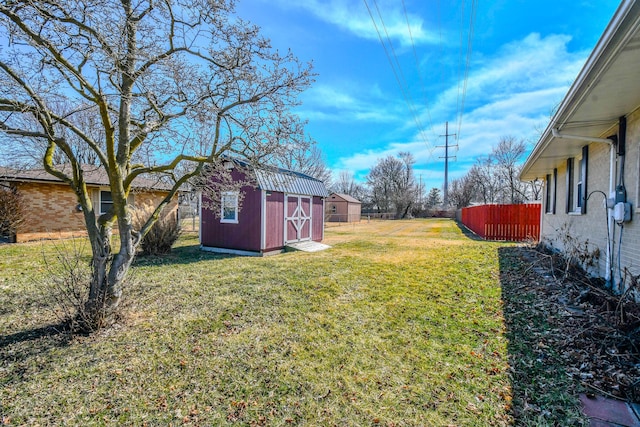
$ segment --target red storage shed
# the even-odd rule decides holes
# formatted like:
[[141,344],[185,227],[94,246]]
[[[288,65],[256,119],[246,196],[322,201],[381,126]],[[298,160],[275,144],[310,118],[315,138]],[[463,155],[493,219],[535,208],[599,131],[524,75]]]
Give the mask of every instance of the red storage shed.
[[248,180],[255,181],[255,186],[245,186],[241,188],[242,196],[231,191],[221,192],[220,213],[201,208],[200,221],[200,243],[203,250],[244,255],[261,255],[282,252],[288,244],[309,241],[321,242],[324,236],[324,202],[329,193],[321,181],[304,174],[274,167],[251,167],[235,159],[230,165],[243,164],[240,168],[232,166],[231,175],[235,181],[247,181],[247,173],[254,175]]

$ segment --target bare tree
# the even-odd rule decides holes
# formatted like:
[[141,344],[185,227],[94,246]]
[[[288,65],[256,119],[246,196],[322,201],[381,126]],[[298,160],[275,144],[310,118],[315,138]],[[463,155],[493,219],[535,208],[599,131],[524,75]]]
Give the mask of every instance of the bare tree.
[[315,141],[308,140],[300,143],[284,146],[271,156],[269,163],[294,171],[303,173],[313,177],[323,182],[327,186],[331,186],[332,172],[327,166],[322,152],[317,146]]
[[475,190],[474,201],[480,202],[486,204],[495,202],[499,193],[499,181],[495,171],[495,160],[490,156],[486,158],[478,159],[467,174]]
[[337,180],[332,184],[331,189],[334,192],[348,195],[362,202],[365,202],[367,198],[367,192],[366,188],[355,180],[354,175],[348,171],[344,170],[339,173]]
[[475,195],[475,185],[471,178],[467,175],[452,181],[449,188],[449,203],[457,209],[460,209],[470,205]]
[[[102,327],[121,300],[122,284],[143,236],[147,233],[183,183],[202,172],[203,164],[230,153],[256,160],[269,155],[281,144],[304,139],[302,123],[289,110],[297,101],[296,96],[311,83],[310,65],[301,64],[291,53],[280,54],[271,48],[269,41],[260,36],[258,28],[234,15],[234,0],[52,0],[45,2],[29,0],[10,0],[0,4],[0,26],[9,44],[0,51],[0,130],[3,134],[2,144],[38,153],[46,171],[72,187],[82,208],[92,250],[92,274],[86,310],[93,314],[90,327]],[[164,199],[138,229],[134,229],[127,199],[135,178],[144,175],[158,175],[172,181],[173,186]],[[92,203],[81,166],[81,159],[74,145],[79,142],[95,155],[109,177],[113,208],[102,216]],[[119,233],[119,250],[113,253],[110,234],[115,226]],[[70,167],[63,170],[54,163],[57,152]],[[192,162],[181,176],[174,172],[182,162]]]
[[518,179],[520,168],[520,162],[526,150],[526,146],[523,140],[517,140],[512,136],[508,136],[502,138],[492,150],[491,156],[495,161],[496,167],[496,171],[500,184],[500,189],[502,193],[500,203],[521,203],[526,200],[526,186]]
[[370,188],[372,201],[375,206],[382,212],[387,212],[394,208],[396,218],[404,218],[408,216],[413,205],[416,201],[418,194],[418,189],[413,172],[413,165],[415,161],[411,153],[405,152],[401,152],[397,157],[389,156],[378,161],[376,165],[372,168],[367,176],[367,182]]

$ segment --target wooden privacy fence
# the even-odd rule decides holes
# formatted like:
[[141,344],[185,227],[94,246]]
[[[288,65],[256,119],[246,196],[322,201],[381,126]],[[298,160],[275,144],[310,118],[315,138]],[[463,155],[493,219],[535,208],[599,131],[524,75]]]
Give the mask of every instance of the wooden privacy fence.
[[461,211],[461,221],[465,226],[484,239],[491,240],[521,241],[530,239],[535,240],[539,240],[540,234],[540,222],[541,204],[523,204],[513,205],[495,204],[493,205],[485,205],[463,208]]

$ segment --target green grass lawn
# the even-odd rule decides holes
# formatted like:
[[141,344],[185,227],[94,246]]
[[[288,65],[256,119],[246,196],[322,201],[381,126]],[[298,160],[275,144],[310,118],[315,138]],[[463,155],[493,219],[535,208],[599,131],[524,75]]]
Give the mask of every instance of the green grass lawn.
[[512,389],[500,278],[499,250],[510,244],[482,242],[466,238],[452,220],[415,220],[364,223],[328,228],[325,241],[333,248],[319,253],[294,252],[263,258],[221,256],[199,251],[196,235],[183,235],[173,253],[166,257],[141,257],[136,261],[126,293],[125,319],[115,327],[90,336],[71,336],[56,329],[55,307],[46,295],[54,266],[43,263],[43,255],[52,260],[60,249],[51,242],[0,246],[0,420],[9,425],[111,425],[376,426],[476,426],[512,424]]

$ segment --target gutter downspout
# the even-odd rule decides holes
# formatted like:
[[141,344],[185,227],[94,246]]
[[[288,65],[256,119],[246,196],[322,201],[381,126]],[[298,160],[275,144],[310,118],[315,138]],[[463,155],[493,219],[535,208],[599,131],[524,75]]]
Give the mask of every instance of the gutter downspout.
[[614,228],[613,213],[613,203],[609,203],[609,199],[615,197],[615,183],[616,179],[615,174],[616,152],[615,142],[614,138],[599,138],[565,134],[561,133],[556,129],[552,127],[552,133],[553,137],[561,139],[563,138],[591,142],[599,142],[609,144],[610,158],[609,187],[609,197],[604,202],[607,209],[607,220],[608,232],[606,260],[605,280],[609,286],[613,286],[612,282],[614,279],[613,275],[612,250]]

